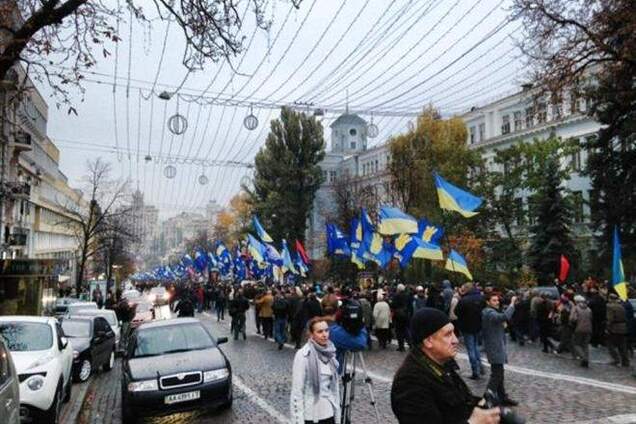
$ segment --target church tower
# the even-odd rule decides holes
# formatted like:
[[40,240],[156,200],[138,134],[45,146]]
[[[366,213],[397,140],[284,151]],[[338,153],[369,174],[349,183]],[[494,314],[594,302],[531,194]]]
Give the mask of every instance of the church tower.
[[367,149],[367,122],[356,114],[352,114],[347,111],[340,116],[330,125],[331,131],[331,152],[338,153],[350,154],[363,151]]

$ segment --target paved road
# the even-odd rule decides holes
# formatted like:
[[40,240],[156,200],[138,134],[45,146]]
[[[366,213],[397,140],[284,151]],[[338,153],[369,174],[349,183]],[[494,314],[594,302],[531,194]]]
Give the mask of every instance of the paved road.
[[[604,363],[607,359],[603,351],[594,352],[595,362],[589,370],[583,370],[572,360],[541,352],[536,345],[521,347],[510,345],[510,364],[506,373],[506,385],[510,394],[521,402],[518,412],[526,417],[529,423],[625,423],[636,422],[636,380],[624,369],[617,369]],[[146,421],[154,423],[283,423],[288,421],[288,401],[291,382],[291,365],[295,351],[288,346],[280,352],[274,343],[254,334],[253,324],[250,320],[248,327],[248,341],[231,341],[222,347],[232,362],[235,381],[235,401],[232,410],[208,414],[180,414]],[[78,423],[121,423],[119,384],[120,369],[118,365],[112,372],[96,375],[89,386]],[[366,352],[364,356],[374,385],[374,390],[382,423],[396,423],[389,406],[391,378],[405,355],[391,350]],[[353,410],[353,422],[375,422],[367,389],[361,384],[358,388]],[[200,318],[219,336],[229,336],[229,320],[219,323],[205,312]],[[486,383],[485,379],[477,382],[466,380],[474,393],[483,393]],[[468,376],[469,368],[465,355],[460,354],[458,361],[464,375]]]

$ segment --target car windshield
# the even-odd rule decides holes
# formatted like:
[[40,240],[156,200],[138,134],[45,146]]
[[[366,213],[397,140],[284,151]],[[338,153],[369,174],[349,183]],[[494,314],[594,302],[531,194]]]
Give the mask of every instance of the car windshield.
[[6,323],[0,323],[0,335],[4,339],[9,350],[14,352],[46,350],[51,348],[53,341],[52,329],[48,324],[31,322],[16,322]]
[[77,312],[77,315],[90,316],[99,316],[105,318],[109,324],[113,327],[117,326],[117,318],[115,313],[109,313],[105,311],[96,312],[94,311],[81,310]]
[[181,324],[144,329],[137,331],[135,347],[132,357],[154,356],[169,353],[205,349],[215,347],[213,339],[201,325],[197,323],[191,324]]
[[85,338],[89,338],[91,330],[91,321],[87,320],[72,320],[66,319],[62,321],[62,326],[65,336],[74,338],[76,337]]

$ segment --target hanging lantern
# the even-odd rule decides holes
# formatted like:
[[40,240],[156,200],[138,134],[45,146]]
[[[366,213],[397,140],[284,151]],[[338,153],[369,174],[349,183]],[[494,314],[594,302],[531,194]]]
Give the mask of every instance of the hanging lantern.
[[242,177],[240,181],[241,186],[249,187],[252,183],[252,179],[246,175]]
[[144,159],[146,163],[147,163],[151,161],[152,161],[152,159],[151,155],[147,154],[149,155],[146,155]]
[[173,179],[176,175],[177,172],[176,167],[172,166],[174,165],[169,165],[164,168],[164,176],[169,179]]
[[203,174],[199,176],[198,179],[199,184],[203,185],[207,185],[209,181],[208,177],[205,175]]
[[169,118],[168,123],[168,127],[171,132],[176,135],[180,135],[186,132],[188,125],[187,119],[183,116],[179,114],[175,114]]
[[379,130],[377,125],[373,123],[373,119],[372,117],[371,122],[367,127],[367,133],[368,137],[373,138],[377,137],[379,134]]
[[251,131],[257,128],[259,122],[257,117],[253,114],[253,109],[251,105],[250,108],[250,114],[245,117],[244,120],[244,124],[245,128]]

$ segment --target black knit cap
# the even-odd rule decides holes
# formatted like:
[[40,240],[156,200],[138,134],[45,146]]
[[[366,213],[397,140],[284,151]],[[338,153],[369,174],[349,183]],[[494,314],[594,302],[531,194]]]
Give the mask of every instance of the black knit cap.
[[416,311],[411,320],[410,327],[411,335],[414,347],[420,345],[422,341],[439,330],[450,322],[449,317],[443,312],[437,309],[425,307]]

